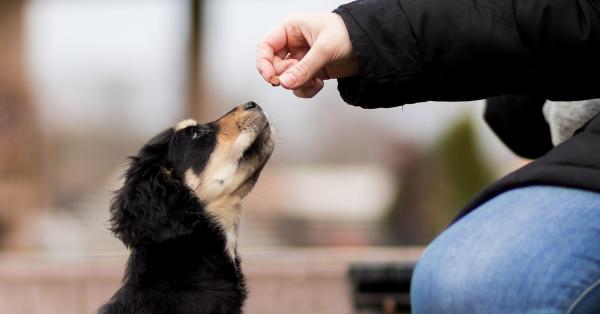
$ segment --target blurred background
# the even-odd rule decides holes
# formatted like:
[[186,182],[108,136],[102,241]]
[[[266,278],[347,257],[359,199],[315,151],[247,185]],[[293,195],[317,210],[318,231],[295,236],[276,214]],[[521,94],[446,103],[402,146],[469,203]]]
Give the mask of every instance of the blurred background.
[[[261,36],[292,11],[330,11],[346,1],[204,0],[0,0],[0,313],[87,313],[109,298],[117,287],[128,251],[107,231],[108,207],[113,191],[119,187],[126,157],[135,153],[152,135],[188,116],[208,123],[237,105],[253,99],[262,106],[277,129],[276,151],[252,194],[246,199],[240,241],[242,256],[247,255],[251,291],[247,313],[281,313],[259,302],[276,298],[298,304],[299,313],[350,313],[351,303],[344,273],[350,263],[371,261],[414,262],[423,247],[441,232],[476,191],[526,162],[512,155],[484,124],[481,117],[483,102],[423,103],[388,109],[366,110],[343,103],[332,80],[314,100],[297,99],[288,91],[265,84],[255,69],[255,47]],[[327,302],[315,302],[319,297],[306,278],[316,278],[320,285],[340,294],[338,307],[328,308]],[[286,284],[293,299],[280,295]],[[36,302],[26,302],[34,294]]]

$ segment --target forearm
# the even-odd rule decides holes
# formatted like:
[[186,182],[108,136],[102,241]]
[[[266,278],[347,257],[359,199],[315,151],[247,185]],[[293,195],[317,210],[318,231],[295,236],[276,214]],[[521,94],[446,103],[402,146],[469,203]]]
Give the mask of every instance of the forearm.
[[537,0],[513,4],[513,1],[483,0],[371,0],[350,3],[337,9],[347,26],[361,73],[356,77],[340,80],[339,90],[347,102],[365,107],[387,107],[428,100],[464,100],[479,99],[502,94],[529,94],[558,99],[570,99],[598,97],[599,89],[593,85],[592,79],[600,70],[600,23],[596,9],[600,0]]

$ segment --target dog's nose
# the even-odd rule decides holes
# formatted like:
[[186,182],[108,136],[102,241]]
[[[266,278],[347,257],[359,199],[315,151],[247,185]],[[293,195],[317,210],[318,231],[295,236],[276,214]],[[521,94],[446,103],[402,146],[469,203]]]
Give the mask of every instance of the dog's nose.
[[243,109],[246,110],[262,110],[260,106],[254,102],[252,101],[250,101],[243,105]]

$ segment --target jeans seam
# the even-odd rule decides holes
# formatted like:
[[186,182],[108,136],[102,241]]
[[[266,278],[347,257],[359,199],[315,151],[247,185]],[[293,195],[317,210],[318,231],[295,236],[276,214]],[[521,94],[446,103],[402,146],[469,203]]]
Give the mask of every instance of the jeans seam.
[[580,304],[581,302],[591,291],[600,286],[600,279],[596,281],[582,292],[575,300],[568,309],[566,313],[567,314],[572,314],[576,307],[576,306]]

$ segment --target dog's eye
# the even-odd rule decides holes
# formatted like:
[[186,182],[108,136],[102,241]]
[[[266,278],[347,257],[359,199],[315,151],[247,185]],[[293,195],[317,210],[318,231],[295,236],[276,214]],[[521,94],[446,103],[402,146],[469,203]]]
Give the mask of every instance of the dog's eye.
[[201,129],[197,128],[192,130],[192,134],[191,135],[192,139],[197,139],[208,133],[212,132],[211,130],[205,129]]
[[201,137],[202,136],[204,132],[200,130],[194,130],[192,133],[192,139],[196,139]]

